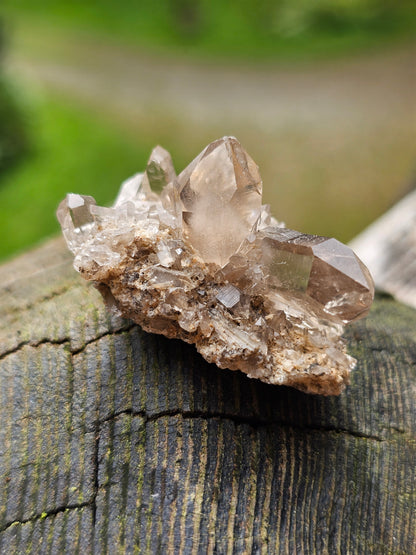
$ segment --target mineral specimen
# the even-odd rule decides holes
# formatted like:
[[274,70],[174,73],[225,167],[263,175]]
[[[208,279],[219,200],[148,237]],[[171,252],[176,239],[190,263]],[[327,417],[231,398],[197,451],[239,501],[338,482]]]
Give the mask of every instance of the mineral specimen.
[[[273,384],[289,385],[310,393],[329,395],[341,392],[356,361],[347,354],[342,335],[344,325],[366,315],[372,302],[374,291],[372,278],[364,265],[348,247],[333,239],[301,233],[287,229],[270,215],[269,206],[261,206],[262,184],[258,167],[234,137],[225,137],[208,145],[196,159],[176,177],[170,154],[159,146],[153,150],[144,174],[138,174],[124,182],[113,208],[98,207],[92,197],[69,194],[59,207],[57,215],[69,248],[75,255],[74,266],[85,279],[93,281],[110,307],[141,325],[147,331],[180,338],[195,345],[204,358],[220,367],[243,371],[249,376]],[[151,187],[164,188],[158,196]]]

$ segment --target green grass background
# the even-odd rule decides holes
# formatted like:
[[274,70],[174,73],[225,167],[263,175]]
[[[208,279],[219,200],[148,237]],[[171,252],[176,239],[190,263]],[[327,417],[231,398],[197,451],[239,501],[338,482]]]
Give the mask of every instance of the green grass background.
[[[271,60],[300,61],[346,55],[399,40],[407,40],[415,29],[416,2],[386,2],[374,0],[317,0],[311,3],[305,0],[273,2],[244,0],[240,2],[200,1],[193,2],[166,0],[135,2],[131,0],[69,1],[45,0],[41,3],[30,0],[3,0],[0,15],[6,23],[6,39],[16,26],[20,31],[20,43],[28,56],[36,41],[36,33],[50,33],[51,41],[40,41],[39,53],[47,45],[50,57],[59,59],[59,52],[54,52],[53,36],[60,33],[76,38],[77,34],[106,41],[110,44],[130,45],[173,56],[210,57],[219,62],[231,58],[256,63]],[[59,232],[54,210],[68,191],[94,195],[100,204],[111,203],[122,180],[144,167],[149,154],[156,141],[171,149],[178,170],[182,169],[196,153],[192,133],[163,120],[151,122],[155,132],[127,132],[128,126],[62,95],[34,91],[18,82],[15,86],[17,100],[25,117],[29,145],[28,152],[20,162],[0,173],[0,259],[23,250],[45,237]],[[365,220],[367,207],[349,211],[357,221],[345,221],[345,230],[336,215],[322,215],[322,229],[336,227],[338,238],[350,238],[352,229],[359,229]],[[304,213],[298,212],[299,219],[309,230],[310,219],[316,196],[313,188],[306,199]],[[314,175],[302,177],[313,180]],[[291,149],[296,149],[296,138]]]
[[40,20],[45,23],[65,29],[77,29],[82,32],[164,53],[184,54],[188,56],[251,59],[270,59],[301,60],[347,54],[415,34],[416,4],[413,0],[228,0],[44,0],[38,3],[31,0],[3,0],[3,11],[7,15],[28,21]]
[[88,193],[94,196],[100,204],[111,203],[121,182],[128,176],[143,168],[149,154],[150,145],[127,139],[120,130],[105,123],[85,110],[61,99],[57,100],[53,96],[43,95],[31,98],[30,106],[26,106],[32,150],[20,164],[14,166],[3,174],[0,181],[0,236],[4,239],[0,244],[0,256],[7,256],[35,243],[44,237],[58,232],[55,212],[58,204],[68,192]]

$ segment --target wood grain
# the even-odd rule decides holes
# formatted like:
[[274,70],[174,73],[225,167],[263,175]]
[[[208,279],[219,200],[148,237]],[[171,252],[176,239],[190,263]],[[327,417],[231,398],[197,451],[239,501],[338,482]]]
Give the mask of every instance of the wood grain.
[[190,345],[143,332],[130,322],[108,315],[97,292],[75,276],[61,241],[55,241],[0,267],[0,553],[353,553],[416,553],[415,438],[416,311],[385,297],[378,297],[369,318],[350,327],[347,333],[349,351],[360,360],[347,391],[338,398],[308,396],[290,388],[270,386],[206,363]]

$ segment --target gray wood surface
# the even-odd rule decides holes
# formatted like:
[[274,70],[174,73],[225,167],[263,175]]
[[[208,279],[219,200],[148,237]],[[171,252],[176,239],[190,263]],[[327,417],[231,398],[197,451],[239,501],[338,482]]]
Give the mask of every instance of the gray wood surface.
[[263,384],[237,372],[224,371],[206,363],[189,344],[144,333],[133,323],[107,315],[99,294],[76,275],[61,240],[55,240],[0,267],[0,553],[242,553],[337,553],[416,554],[415,435],[416,311],[387,297],[378,297],[369,318],[353,325],[347,331],[349,351],[360,360],[346,392],[337,398],[312,397],[292,389]]

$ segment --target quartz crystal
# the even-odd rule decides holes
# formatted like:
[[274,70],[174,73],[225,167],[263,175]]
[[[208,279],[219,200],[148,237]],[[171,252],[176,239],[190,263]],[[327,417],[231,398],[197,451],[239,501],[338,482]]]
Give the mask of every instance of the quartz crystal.
[[69,248],[75,256],[74,265],[84,278],[93,282],[101,292],[109,308],[136,322],[148,331],[182,339],[195,345],[204,358],[220,367],[243,371],[249,376],[273,384],[289,385],[310,393],[340,394],[356,361],[347,354],[342,336],[344,325],[365,316],[369,311],[374,293],[373,282],[368,270],[351,249],[334,239],[300,233],[286,228],[272,217],[268,206],[261,204],[262,183],[257,165],[234,137],[225,137],[210,144],[177,177],[169,153],[159,146],[153,150],[145,171],[125,181],[112,208],[98,207],[92,197],[70,194],[60,204],[57,215]]
[[262,194],[262,183],[258,167],[234,137],[225,137],[210,144],[177,178],[178,191],[184,208],[184,236],[201,255],[206,262],[212,262],[223,265],[236,250],[251,230],[260,213]]

